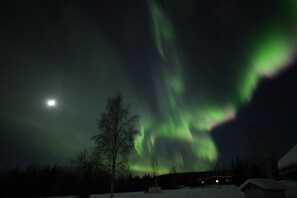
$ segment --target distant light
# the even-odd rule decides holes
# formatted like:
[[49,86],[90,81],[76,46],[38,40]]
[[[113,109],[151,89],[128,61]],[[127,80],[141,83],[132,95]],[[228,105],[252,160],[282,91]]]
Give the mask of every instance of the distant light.
[[47,106],[49,107],[53,107],[56,106],[56,101],[53,99],[49,99],[47,102]]
[[217,178],[216,183],[219,183],[219,180]]
[[202,184],[204,184],[204,181],[201,181]]

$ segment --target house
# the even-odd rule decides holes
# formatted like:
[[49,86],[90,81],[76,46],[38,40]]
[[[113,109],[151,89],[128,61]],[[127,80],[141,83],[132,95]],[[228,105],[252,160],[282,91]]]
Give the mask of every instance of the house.
[[234,176],[230,175],[232,176],[213,176],[201,178],[200,177],[197,181],[198,186],[216,185],[228,185],[232,184],[232,177]]
[[249,179],[243,183],[240,187],[240,190],[245,193],[244,194],[246,198],[286,198],[285,191],[286,191],[286,187],[285,185],[281,183],[271,179],[261,178],[251,178],[253,179]]
[[280,170],[280,174],[281,174],[283,178],[287,179],[291,179],[296,180],[297,178],[297,145],[295,145],[292,149],[287,152],[278,162],[278,169]]

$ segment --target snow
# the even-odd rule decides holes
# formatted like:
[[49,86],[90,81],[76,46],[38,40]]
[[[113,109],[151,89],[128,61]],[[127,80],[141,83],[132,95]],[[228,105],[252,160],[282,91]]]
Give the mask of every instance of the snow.
[[[121,193],[114,194],[114,198],[139,198],[137,197],[146,198],[173,198],[171,197],[180,198],[214,198],[212,197],[221,198],[244,198],[244,194],[240,191],[238,187],[233,186],[227,187],[229,186],[216,186],[218,187],[206,188],[196,188],[192,189],[188,188],[173,190],[164,190],[163,189],[161,193],[154,193],[148,194],[143,192]],[[111,194],[101,194],[99,195],[91,195],[90,198],[109,198]],[[62,197],[65,198],[73,198],[73,196],[69,196],[67,197]]]
[[245,187],[246,187],[250,184],[252,184],[262,189],[267,190],[286,190],[286,186],[283,184],[277,181],[271,179],[261,178],[251,178],[246,181],[240,186],[240,190],[243,191]]
[[[245,198],[244,193],[240,191],[240,188],[235,186],[214,186],[216,187],[193,188],[195,189],[186,188],[174,190],[164,190],[160,193],[155,193],[147,194],[143,192],[118,193],[114,194],[114,198],[173,198],[171,197],[178,198],[214,198],[212,197],[219,198]],[[297,198],[297,182],[291,181],[282,181],[281,183],[285,185],[288,191],[285,191],[286,197],[291,198]],[[91,195],[90,198],[109,198],[111,194],[98,194],[96,195]],[[77,196],[65,196],[63,197],[54,197],[57,198],[73,198]]]
[[279,160],[278,164],[278,168],[281,169],[282,169],[288,166],[295,164],[297,164],[297,143],[292,149]]

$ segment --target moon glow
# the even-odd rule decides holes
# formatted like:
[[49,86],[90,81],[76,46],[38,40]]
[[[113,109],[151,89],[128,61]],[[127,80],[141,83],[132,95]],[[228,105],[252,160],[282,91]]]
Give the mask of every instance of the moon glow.
[[47,100],[47,105],[48,107],[52,107],[56,106],[56,100],[52,99],[48,99],[50,100]]

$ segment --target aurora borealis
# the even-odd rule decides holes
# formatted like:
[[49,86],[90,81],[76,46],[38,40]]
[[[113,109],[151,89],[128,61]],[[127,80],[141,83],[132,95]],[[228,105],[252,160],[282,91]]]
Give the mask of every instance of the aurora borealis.
[[[147,121],[144,116],[141,126],[141,134],[136,141],[137,151],[140,156],[146,154],[160,155],[162,167],[160,171],[164,173],[168,172],[168,167],[175,166],[180,170],[207,170],[212,164],[216,162],[219,152],[209,133],[212,128],[235,117],[237,109],[248,101],[251,97],[262,76],[270,76],[283,69],[294,56],[295,52],[296,38],[288,39],[288,35],[279,33],[286,30],[275,28],[266,33],[264,38],[259,38],[256,45],[252,49],[248,58],[250,63],[245,66],[244,76],[240,76],[235,84],[240,85],[234,91],[232,99],[221,102],[221,98],[218,100],[209,98],[201,103],[183,104],[188,100],[184,97],[187,94],[186,83],[184,67],[182,61],[182,53],[177,44],[173,25],[162,9],[152,1],[148,2],[152,18],[153,36],[159,54],[162,59],[161,68],[165,68],[162,76],[160,82],[157,82],[157,100],[159,103],[159,110],[162,118],[162,122],[155,120]],[[169,161],[167,158],[168,152],[166,148],[166,141],[179,142],[180,147],[173,151]],[[192,166],[186,165],[184,156],[190,153],[193,159],[197,159],[200,163]],[[150,164],[148,159],[141,166],[137,165],[134,169],[147,171],[151,168],[144,164]]]
[[[297,5],[294,0],[252,1],[216,0],[212,2],[191,0],[185,1],[169,1],[145,0],[115,1],[57,1],[38,3],[31,2],[12,4],[2,14],[4,30],[1,34],[2,49],[1,96],[1,112],[2,144],[10,141],[17,145],[14,149],[7,144],[7,149],[13,150],[12,155],[6,157],[6,165],[40,163],[65,163],[76,152],[91,145],[90,137],[97,132],[96,123],[108,97],[121,91],[134,113],[141,115],[140,134],[135,140],[136,152],[131,163],[131,171],[142,174],[151,172],[151,157],[157,157],[159,166],[159,174],[168,173],[171,167],[175,166],[178,172],[187,171],[201,171],[213,168],[222,154],[212,135],[212,130],[231,121],[236,121],[238,112],[249,104],[258,86],[264,78],[273,79],[288,68],[296,58],[297,36]],[[46,98],[56,98],[59,105],[53,109],[47,109],[43,105]],[[7,155],[2,150],[1,155]]]

